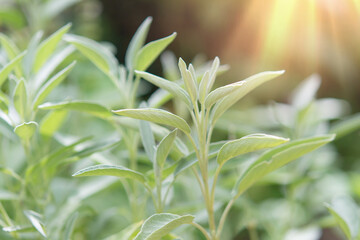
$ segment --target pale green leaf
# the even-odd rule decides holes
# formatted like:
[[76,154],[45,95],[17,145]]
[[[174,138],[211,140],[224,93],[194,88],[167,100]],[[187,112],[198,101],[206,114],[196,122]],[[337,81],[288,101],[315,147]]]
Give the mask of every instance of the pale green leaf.
[[147,17],[137,30],[134,35],[130,42],[126,52],[125,58],[125,62],[126,66],[129,70],[133,70],[135,68],[136,62],[135,62],[137,54],[142,46],[144,45],[149,29],[152,19],[151,17]]
[[346,236],[350,240],[354,240],[359,234],[360,225],[360,221],[359,208],[352,199],[348,197],[342,196],[343,197],[338,197],[332,200],[331,204],[325,204],[328,209],[335,219]]
[[[0,42],[2,46],[6,52],[9,60],[13,60],[14,58],[20,54],[20,52],[16,45],[10,38],[5,35],[1,33],[0,34]],[[15,72],[18,77],[21,77],[22,75],[22,71],[20,66],[16,66],[14,69]]]
[[160,57],[161,63],[165,78],[171,81],[175,81],[181,78],[180,77],[179,70],[177,64],[177,59],[174,53],[170,51],[165,51]]
[[27,91],[25,83],[25,82],[22,78],[17,84],[14,91],[13,102],[15,108],[22,120],[24,120],[26,114],[27,106]]
[[45,62],[41,69],[39,70],[34,79],[34,85],[32,89],[37,90],[48,78],[53,71],[67,58],[70,54],[74,52],[75,48],[75,47],[71,45],[72,46],[67,46],[66,48],[62,49],[58,52],[53,54],[54,55],[49,58],[49,60]]
[[217,161],[219,164],[223,164],[227,161],[239,155],[255,151],[266,148],[271,148],[289,141],[289,139],[265,134],[251,134],[236,140],[230,141],[224,144],[220,150],[217,157]]
[[269,173],[272,172],[290,162],[316,149],[333,140],[335,136],[333,135],[324,135],[316,137],[298,140],[283,144],[268,151],[261,155],[256,161],[251,164],[240,178],[237,185],[235,190],[236,196],[239,196],[246,190],[263,177]]
[[169,92],[174,96],[180,99],[185,103],[191,108],[191,103],[190,98],[187,92],[177,84],[175,83],[149,73],[139,71],[135,71],[137,75],[160,88],[161,88]]
[[170,36],[153,41],[147,44],[139,50],[138,54],[137,52],[135,63],[136,61],[135,69],[141,71],[145,71],[161,53],[175,38],[176,37],[176,33],[174,33],[170,35]]
[[187,224],[191,224],[195,216],[187,215],[181,216],[173,214],[165,213],[161,213],[159,214],[155,214],[150,217],[146,220],[142,226],[140,231],[134,240],[158,240],[166,235],[176,228],[182,225]]
[[117,71],[118,63],[112,53],[106,48],[97,42],[87,38],[75,35],[66,34],[64,37],[64,40],[72,44],[85,56],[103,72],[108,76],[112,78],[117,75]]
[[104,239],[105,240],[112,240],[129,239],[133,239],[137,233],[138,233],[139,229],[143,223],[143,221],[142,221],[132,224],[121,231],[120,232],[110,236]]
[[112,111],[115,113],[119,115],[125,116],[137,119],[144,120],[157,123],[171,126],[179,129],[186,133],[190,133],[191,131],[190,127],[189,126],[186,122],[185,120],[178,116],[167,111],[159,109],[147,108],[143,108],[145,109],[127,109]]
[[69,240],[73,239],[72,237],[73,229],[74,231],[74,226],[79,214],[78,212],[74,212],[67,220],[65,225],[64,234],[64,240]]
[[213,123],[214,124],[219,117],[229,108],[248,93],[257,87],[266,82],[275,78],[284,73],[284,71],[273,71],[271,72],[263,72],[252,76],[242,81],[243,82],[242,87],[238,89],[222,99],[222,100],[215,105],[212,115]]
[[0,34],[0,41],[1,45],[4,49],[6,51],[7,55],[10,60],[14,59],[20,52],[15,43],[8,37],[5,34],[1,33]]
[[150,161],[154,162],[155,150],[155,142],[153,133],[150,126],[150,123],[146,121],[142,120],[139,121],[139,126],[141,138],[145,151]]
[[76,111],[85,112],[101,118],[107,118],[112,116],[111,112],[105,107],[99,104],[83,101],[66,101],[68,102],[52,103],[45,103],[39,106],[38,108],[46,110],[72,110]]
[[306,107],[315,99],[316,95],[321,83],[321,79],[319,75],[317,74],[313,74],[302,82],[293,92],[291,98],[292,105],[296,107],[298,109],[302,109]]
[[17,66],[18,66],[21,61],[26,53],[27,52],[23,52],[20,54],[3,67],[0,71],[0,88],[2,85],[8,77],[12,70]]
[[42,217],[41,215],[33,211],[29,210],[25,210],[24,212],[26,217],[28,218],[31,223],[35,228],[42,236],[46,238],[47,236],[45,230],[45,229],[41,221]]
[[192,74],[186,68],[186,64],[181,57],[179,60],[178,64],[181,74],[182,78],[184,82],[185,88],[189,94],[193,103],[196,103],[197,99],[197,87],[195,82],[196,80],[196,78],[194,79]]
[[65,110],[56,110],[48,113],[41,121],[39,131],[41,135],[50,137],[51,136],[60,128],[64,121],[67,115],[67,111]]
[[173,130],[175,131],[170,132],[167,136],[162,139],[157,148],[156,155],[156,160],[159,166],[162,167],[164,166],[166,159],[169,154],[176,137],[177,133],[177,129]]
[[25,141],[28,141],[34,134],[35,133],[38,126],[39,125],[35,122],[31,121],[32,122],[25,122],[15,127],[14,131],[19,137]]
[[217,102],[230,94],[243,86],[243,82],[237,82],[235,83],[229,84],[225,86],[221,87],[218,88],[209,93],[205,100],[205,106],[208,110],[209,109],[211,108],[213,104],[217,103]]
[[0,201],[6,201],[4,200],[9,201],[9,200],[11,201],[15,201],[20,199],[20,196],[16,194],[5,189],[1,189],[0,187]]
[[360,129],[360,113],[357,113],[343,120],[341,120],[337,121],[334,125],[332,125],[329,132],[332,133],[336,134],[336,138],[338,139]]
[[36,73],[47,60],[54,51],[61,40],[64,34],[70,29],[71,25],[70,23],[61,28],[46,39],[41,43],[37,50],[34,64],[33,66]]
[[43,35],[43,31],[39,31],[34,34],[29,43],[27,48],[27,52],[23,60],[22,65],[24,72],[26,78],[29,79],[31,76],[32,71],[34,64],[34,60],[36,56],[39,44]]
[[70,64],[51,78],[45,85],[43,85],[37,94],[34,100],[33,105],[33,109],[36,110],[37,108],[45,99],[51,92],[54,88],[60,84],[67,76],[70,72],[74,66],[76,62],[73,62]]
[[145,176],[142,174],[133,170],[121,166],[103,165],[94,165],[96,166],[91,166],[84,169],[78,171],[71,176],[73,176],[77,177],[84,176],[113,176],[123,178],[127,178],[135,180],[142,182],[145,182],[146,180]]
[[205,103],[205,99],[207,96],[208,92],[207,85],[209,81],[210,76],[210,72],[208,71],[206,71],[201,79],[199,86],[199,100],[201,104],[203,104]]

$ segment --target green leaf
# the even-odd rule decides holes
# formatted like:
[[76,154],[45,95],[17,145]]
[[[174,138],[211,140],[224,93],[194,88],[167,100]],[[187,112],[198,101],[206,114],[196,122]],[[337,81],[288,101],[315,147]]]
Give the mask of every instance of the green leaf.
[[14,91],[13,102],[15,108],[22,120],[24,120],[26,114],[27,106],[27,91],[24,79],[20,80],[16,86]]
[[67,219],[64,231],[64,240],[70,240],[73,238],[71,237],[74,229],[74,226],[79,214],[78,212],[74,212],[69,218],[70,219]]
[[2,85],[8,77],[12,70],[20,63],[24,56],[26,52],[23,52],[20,54],[3,67],[0,72],[0,88]]
[[135,62],[137,54],[142,46],[144,45],[149,29],[152,19],[151,17],[147,17],[144,21],[139,27],[131,40],[127,49],[125,57],[125,62],[127,69],[132,70],[134,69],[136,64]]
[[29,79],[34,65],[34,61],[38,48],[40,42],[43,35],[43,32],[41,31],[37,31],[31,39],[29,43],[27,48],[27,52],[25,56],[24,57],[22,65],[24,72],[26,78]]
[[155,142],[153,133],[150,126],[149,122],[141,120],[139,122],[139,126],[141,138],[145,151],[150,161],[154,162],[155,150]]
[[319,75],[317,74],[313,74],[301,83],[293,92],[291,98],[292,105],[296,107],[298,110],[302,109],[306,107],[315,99],[316,95],[321,83],[321,79]]
[[263,72],[252,76],[242,81],[243,82],[242,87],[238,89],[222,99],[222,100],[215,105],[212,115],[213,123],[214,124],[219,117],[229,108],[248,93],[260,85],[266,82],[275,78],[284,73],[284,71],[273,71],[271,72]]
[[112,116],[111,112],[105,107],[99,104],[83,101],[66,101],[68,102],[52,103],[45,103],[39,106],[38,108],[46,110],[72,110],[84,112],[88,113],[101,118],[107,118]]
[[81,170],[72,175],[73,176],[77,177],[84,176],[113,176],[123,178],[127,178],[139,181],[143,183],[147,180],[146,179],[144,175],[140,173],[124,167],[119,166],[105,165],[94,165],[96,166],[91,166]]
[[266,148],[271,148],[289,141],[289,139],[279,137],[271,135],[261,134],[251,134],[236,140],[230,141],[224,144],[220,150],[217,157],[217,161],[219,164],[223,164],[230,159],[235,157],[239,155],[255,151]]
[[177,129],[175,129],[175,130],[171,132],[165,137],[162,140],[157,148],[156,153],[156,160],[158,164],[161,168],[164,166],[166,159],[169,154],[176,137],[177,133]]
[[60,128],[65,119],[67,115],[67,111],[65,110],[56,110],[48,113],[41,121],[39,131],[41,135],[50,137],[51,136]]
[[358,113],[351,116],[344,120],[337,121],[334,125],[332,125],[329,131],[331,133],[337,134],[336,135],[336,139],[338,139],[360,129],[360,113]]
[[37,94],[34,100],[33,107],[34,110],[38,109],[37,108],[44,100],[56,86],[57,86],[65,79],[72,69],[76,63],[77,62],[73,62],[59,72],[54,76],[44,85],[42,87]]
[[179,60],[178,64],[181,74],[183,80],[185,85],[185,88],[189,94],[193,103],[196,103],[197,99],[197,87],[195,82],[196,80],[190,72],[186,68],[186,64],[181,57]]
[[53,55],[49,60],[44,63],[43,67],[39,70],[34,79],[34,84],[33,89],[36,90],[45,82],[53,71],[71,54],[75,51],[75,47],[73,46],[67,46],[67,47],[54,54]]
[[349,240],[355,240],[359,235],[360,223],[359,208],[352,199],[348,197],[343,196],[333,199],[331,204],[325,204],[329,211],[334,217],[336,221]]
[[29,210],[25,210],[24,212],[26,217],[30,220],[31,223],[35,228],[42,236],[46,238],[47,237],[46,234],[45,229],[41,221],[42,216],[39,214],[33,211]]
[[19,137],[25,141],[28,141],[34,134],[35,133],[38,126],[39,125],[35,122],[31,121],[32,122],[25,122],[15,127],[14,131]]
[[211,108],[213,104],[217,103],[217,102],[235,91],[242,87],[242,86],[244,82],[240,82],[242,81],[238,82],[226,85],[227,86],[220,87],[214,90],[206,97],[205,102],[205,106],[208,110],[209,109]]
[[176,33],[174,33],[170,35],[170,36],[153,41],[147,44],[139,50],[139,51],[136,56],[136,65],[135,69],[141,71],[145,71],[155,60],[168,45],[175,39],[176,35]]
[[4,200],[9,201],[9,200],[12,201],[16,201],[20,199],[20,196],[14,193],[7,190],[3,189],[0,188],[0,201],[6,201]]
[[174,229],[184,224],[189,224],[193,222],[194,216],[188,215],[181,216],[167,213],[162,213],[158,214],[155,214],[150,217],[144,222],[138,235],[133,240],[158,240],[160,239],[169,233]]
[[85,56],[103,72],[109,77],[112,78],[117,75],[117,71],[118,63],[112,53],[106,48],[97,42],[87,38],[75,35],[66,34],[64,37],[64,40],[72,44]]
[[70,29],[71,25],[70,23],[61,28],[46,39],[42,42],[38,48],[35,59],[34,65],[33,66],[36,73],[47,60],[54,51],[61,40],[64,34]]
[[133,239],[137,233],[138,231],[138,230],[143,223],[143,221],[142,221],[132,224],[121,231],[120,232],[110,236],[105,239],[106,240],[110,240],[129,239]]
[[[20,54],[20,52],[15,43],[9,38],[5,35],[1,33],[0,34],[0,42],[2,46],[6,52],[9,60],[13,60],[14,58]],[[14,69],[15,72],[18,77],[21,77],[22,75],[22,71],[20,66],[16,66]]]
[[15,43],[8,37],[5,34],[1,33],[0,34],[0,41],[1,45],[4,49],[6,51],[7,55],[10,60],[14,59],[20,52]]
[[143,108],[145,109],[127,109],[112,111],[115,113],[119,115],[125,116],[137,119],[149,121],[161,124],[172,126],[176,128],[178,128],[184,132],[190,134],[191,130],[189,126],[186,122],[185,120],[178,116],[167,111],[159,109],[147,108]]
[[216,74],[220,65],[220,61],[218,57],[215,57],[215,58],[212,64],[210,71],[205,73],[200,82],[199,87],[199,95],[200,103],[204,103],[206,97],[212,88],[213,85],[216,77]]
[[185,103],[191,108],[192,108],[192,104],[191,103],[190,98],[187,92],[177,84],[175,83],[149,73],[139,71],[135,71],[136,74],[144,79],[160,88],[161,88],[169,92],[176,97],[180,99]]
[[237,197],[239,196],[246,190],[263,177],[269,173],[272,172],[290,162],[316,149],[333,140],[335,136],[333,135],[325,135],[321,136],[304,139],[298,140],[283,144],[268,151],[261,155],[256,161],[251,164],[240,178],[236,187],[236,191],[235,192]]

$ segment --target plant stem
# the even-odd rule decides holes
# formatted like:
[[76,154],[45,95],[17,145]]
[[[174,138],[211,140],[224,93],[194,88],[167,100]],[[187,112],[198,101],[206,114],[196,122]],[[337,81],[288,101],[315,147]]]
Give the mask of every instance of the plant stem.
[[197,228],[197,229],[201,231],[207,240],[211,240],[211,238],[207,231],[200,225],[194,222],[190,223]]
[[219,224],[217,230],[216,236],[219,238],[223,229],[224,224],[227,216],[229,212],[229,211],[234,203],[236,198],[234,198],[230,200],[227,205],[220,219]]

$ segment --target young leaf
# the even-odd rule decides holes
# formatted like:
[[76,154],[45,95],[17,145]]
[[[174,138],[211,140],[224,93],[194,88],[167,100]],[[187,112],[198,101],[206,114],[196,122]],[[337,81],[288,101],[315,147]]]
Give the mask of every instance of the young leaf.
[[34,80],[34,85],[33,89],[36,90],[45,82],[53,71],[66,59],[69,55],[75,51],[75,47],[73,46],[67,46],[66,48],[62,49],[57,53],[56,53],[48,60],[38,72]]
[[110,236],[103,240],[111,240],[128,239],[133,239],[137,233],[139,228],[140,228],[143,223],[143,221],[142,221],[135,223],[131,225],[120,231],[120,232]]
[[50,36],[45,40],[42,42],[37,51],[34,64],[34,69],[36,73],[46,61],[49,57],[54,51],[58,44],[61,40],[64,34],[70,29],[71,25],[70,23],[61,28]]
[[66,77],[70,72],[74,66],[76,62],[72,62],[72,63],[59,72],[48,81],[39,91],[34,100],[33,105],[33,109],[36,110],[37,108],[44,100],[56,86],[60,84]]
[[124,167],[119,166],[105,165],[94,165],[96,166],[91,166],[84,169],[78,171],[71,176],[73,176],[77,177],[84,176],[113,176],[123,178],[127,178],[139,181],[143,183],[147,180],[146,179],[144,175],[140,173]]
[[45,103],[39,106],[38,107],[38,108],[46,110],[72,110],[84,112],[88,113],[101,118],[107,118],[112,116],[111,112],[105,107],[99,104],[83,101],[67,101],[69,102],[51,103]]
[[333,140],[335,136],[333,135],[325,135],[321,136],[304,139],[298,140],[283,144],[268,151],[261,155],[256,161],[251,164],[240,178],[236,187],[235,193],[237,197],[239,196],[246,190],[256,182],[269,173],[302,156],[316,149]]
[[0,41],[1,45],[5,50],[7,54],[8,58],[9,59],[11,60],[15,58],[20,53],[19,50],[13,41],[8,37],[5,34],[1,33],[0,34]]
[[339,121],[337,122],[332,126],[331,127],[329,132],[332,133],[336,134],[336,138],[338,139],[359,129],[360,129],[360,114],[358,113],[351,116],[344,120]]
[[215,105],[212,115],[213,123],[214,124],[219,117],[229,108],[248,93],[260,85],[284,73],[284,71],[274,71],[272,72],[263,72],[252,76],[244,80],[243,81],[242,87],[238,89],[222,99],[222,100]]
[[33,211],[29,210],[25,210],[24,212],[26,217],[30,220],[31,223],[35,228],[42,236],[46,238],[47,236],[45,230],[41,221],[42,216],[39,214]]
[[32,122],[25,122],[15,127],[14,131],[19,137],[25,141],[28,141],[34,134],[38,126],[39,125],[35,122],[31,121]]
[[[1,33],[0,34],[0,42],[2,46],[5,50],[7,54],[9,60],[13,60],[14,58],[20,54],[20,52],[19,50],[13,41],[5,35]],[[22,76],[22,72],[20,66],[16,66],[14,69],[15,72],[18,77],[20,77]]]
[[263,134],[251,134],[236,140],[230,141],[224,144],[220,150],[218,154],[217,161],[219,164],[223,164],[230,159],[235,157],[239,155],[255,151],[266,148],[271,148],[289,141],[289,139],[279,137],[271,135]]
[[181,74],[183,80],[185,85],[185,87],[190,96],[193,103],[196,103],[197,99],[197,89],[196,82],[195,84],[196,79],[194,79],[191,73],[186,68],[186,64],[181,57],[179,60],[178,64]]
[[20,116],[22,120],[24,120],[25,114],[27,107],[27,92],[25,84],[25,82],[23,79],[19,81],[15,88],[13,100],[13,103],[16,110]]
[[147,44],[139,50],[138,54],[137,52],[135,63],[136,61],[135,69],[141,71],[145,71],[153,62],[168,45],[175,39],[176,35],[176,33],[174,33],[170,35],[170,36],[153,41]]
[[125,57],[125,63],[127,68],[131,70],[135,68],[135,62],[136,56],[140,48],[144,45],[146,37],[147,36],[152,19],[151,17],[147,17],[144,21],[139,27],[131,40],[127,49]]
[[26,53],[27,52],[23,52],[20,54],[3,67],[0,71],[0,88],[2,85],[5,81],[11,72],[21,61]]
[[64,231],[64,240],[70,240],[73,238],[71,237],[74,229],[74,226],[79,214],[78,212],[74,212],[69,218],[70,219],[67,219]]
[[155,142],[152,130],[151,129],[149,122],[142,120],[140,120],[139,123],[141,139],[146,153],[150,161],[154,162],[155,149]]
[[65,119],[67,115],[67,111],[65,110],[56,110],[48,113],[41,121],[39,131],[41,135],[50,137],[51,136],[60,128]]
[[236,82],[236,83],[225,85],[227,86],[220,87],[211,92],[210,93],[206,98],[205,101],[205,107],[209,110],[212,106],[214,104],[223,98],[227,96],[238,89],[243,85],[243,82]]
[[117,75],[118,62],[109,50],[97,42],[87,38],[75,35],[69,34],[64,35],[64,40],[72,44],[85,56],[99,68],[104,73],[111,78]]
[[319,75],[317,74],[313,74],[301,83],[293,92],[291,98],[292,105],[294,105],[298,110],[302,109],[306,107],[315,99],[316,95],[321,83],[321,79]]
[[166,159],[170,151],[176,137],[177,131],[177,129],[175,129],[175,130],[171,132],[165,137],[162,140],[157,148],[156,155],[156,160],[159,166],[162,167],[164,166]]
[[359,235],[360,223],[359,209],[355,203],[351,198],[347,197],[338,197],[333,199],[331,204],[325,204],[329,211],[334,217],[336,221],[349,240],[358,239]]
[[210,74],[209,71],[206,71],[203,76],[200,82],[199,87],[199,100],[201,104],[204,104],[206,98],[208,93],[207,89],[207,85],[209,81]]
[[206,72],[201,80],[200,84],[199,85],[199,94],[200,102],[203,103],[206,97],[212,88],[213,85],[216,77],[216,74],[220,64],[220,61],[218,57],[216,57],[213,62],[211,67],[210,72]]
[[34,64],[34,60],[37,52],[38,46],[40,42],[43,35],[43,33],[42,31],[38,31],[31,39],[29,43],[27,48],[27,52],[23,60],[22,66],[26,78],[30,78],[30,74],[33,68]]
[[174,229],[184,224],[190,224],[193,220],[195,216],[187,215],[182,216],[166,213],[161,213],[159,214],[155,214],[150,217],[146,220],[142,226],[140,231],[134,240],[158,240],[169,233]]
[[175,81],[179,79],[180,79],[179,71],[178,68],[177,63],[177,59],[174,53],[170,51],[165,51],[160,57],[161,63],[163,70],[165,78],[171,81]]
[[190,98],[187,92],[177,84],[175,83],[162,78],[149,73],[144,72],[140,71],[135,71],[136,74],[144,79],[160,88],[161,88],[169,92],[176,97],[180,99],[190,107],[192,106],[191,103]]
[[147,108],[143,108],[145,109],[127,109],[112,111],[115,113],[119,115],[125,116],[137,119],[144,120],[161,124],[172,126],[181,130],[186,133],[190,133],[191,131],[190,127],[189,126],[186,122],[185,120],[178,116],[167,111],[159,109]]

